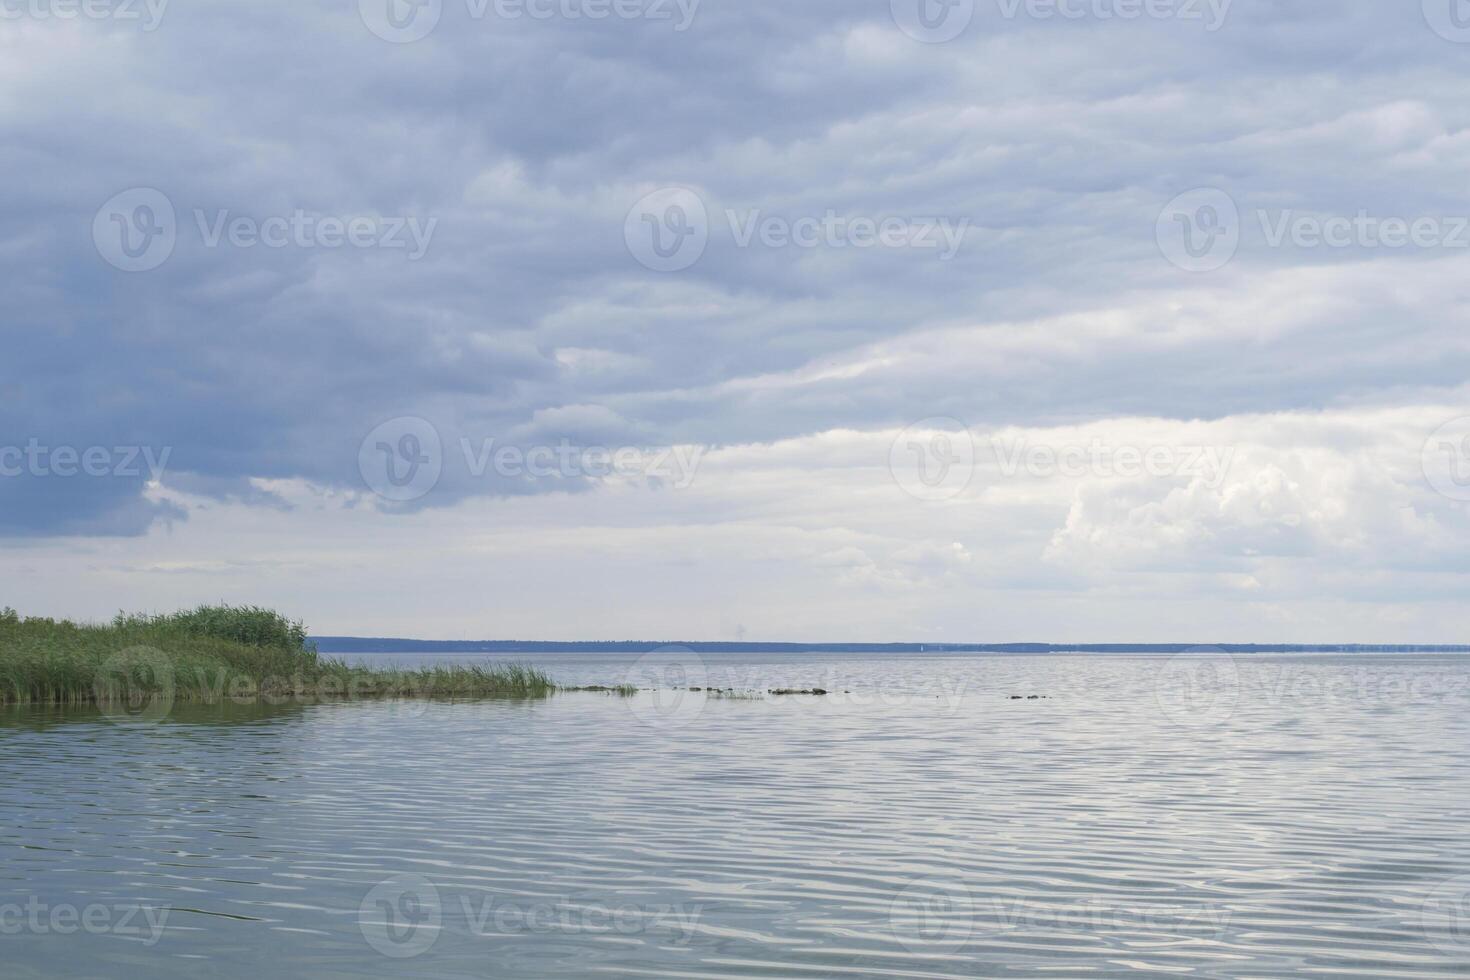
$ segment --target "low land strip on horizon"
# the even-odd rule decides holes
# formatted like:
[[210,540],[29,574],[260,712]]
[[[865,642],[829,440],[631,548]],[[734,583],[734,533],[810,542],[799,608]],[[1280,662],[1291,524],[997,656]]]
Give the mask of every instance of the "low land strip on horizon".
[[675,647],[699,653],[1015,653],[1148,653],[1169,654],[1216,651],[1234,654],[1275,653],[1470,653],[1470,645],[1422,644],[1336,644],[1128,643],[1081,644],[1025,643],[825,643],[677,641],[590,641],[436,640],[332,636],[312,636],[311,640],[322,653],[580,653],[607,652],[640,654]]

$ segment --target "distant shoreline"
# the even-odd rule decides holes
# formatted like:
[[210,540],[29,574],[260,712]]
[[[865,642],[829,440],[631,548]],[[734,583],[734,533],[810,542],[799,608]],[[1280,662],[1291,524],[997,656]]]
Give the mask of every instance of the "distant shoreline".
[[552,653],[619,653],[640,654],[675,647],[699,653],[1010,653],[1022,654],[1113,653],[1147,653],[1170,654],[1217,651],[1234,654],[1310,653],[1470,653],[1470,645],[1418,644],[1225,644],[1194,643],[1160,644],[1066,644],[1026,643],[976,644],[944,643],[834,643],[598,641],[443,641],[369,637],[313,636],[309,638],[322,653],[494,653],[517,654]]

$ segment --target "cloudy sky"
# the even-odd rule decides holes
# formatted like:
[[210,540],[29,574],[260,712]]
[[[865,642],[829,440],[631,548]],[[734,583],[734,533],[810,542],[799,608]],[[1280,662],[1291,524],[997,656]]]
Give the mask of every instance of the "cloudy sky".
[[30,614],[88,618],[226,599],[278,606],[323,633],[464,637],[838,640],[1464,642],[1470,566],[1470,3],[1446,0],[802,0],[0,0],[1,255],[0,601]]

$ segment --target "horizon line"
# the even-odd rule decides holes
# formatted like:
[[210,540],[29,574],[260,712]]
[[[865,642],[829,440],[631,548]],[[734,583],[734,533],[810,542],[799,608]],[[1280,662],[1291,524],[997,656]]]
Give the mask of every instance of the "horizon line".
[[1438,643],[1326,643],[1268,642],[1131,642],[1099,641],[1076,643],[1026,641],[982,642],[948,641],[805,641],[693,640],[666,641],[625,639],[581,640],[521,640],[511,639],[443,640],[390,637],[324,635],[307,637],[312,643],[338,648],[327,652],[412,652],[413,648],[449,650],[456,647],[465,652],[513,652],[519,649],[551,650],[596,647],[607,649],[634,649],[645,652],[678,647],[760,652],[776,649],[819,652],[864,651],[975,652],[1300,652],[1470,652],[1470,644]]

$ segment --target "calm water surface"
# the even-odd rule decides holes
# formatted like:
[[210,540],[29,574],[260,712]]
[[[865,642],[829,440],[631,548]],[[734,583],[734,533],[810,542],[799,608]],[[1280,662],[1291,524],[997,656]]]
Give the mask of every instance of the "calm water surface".
[[[672,655],[648,661],[602,654],[536,658],[561,682],[661,684],[632,698],[572,693],[537,702],[359,703],[175,707],[153,725],[88,710],[13,710],[0,714],[0,973],[7,977],[517,977],[605,975],[659,977],[1131,977],[1149,973],[1204,977],[1434,977],[1470,975],[1470,658],[1455,656],[1046,656]],[[828,697],[729,699],[668,689],[682,687],[826,687]]]

